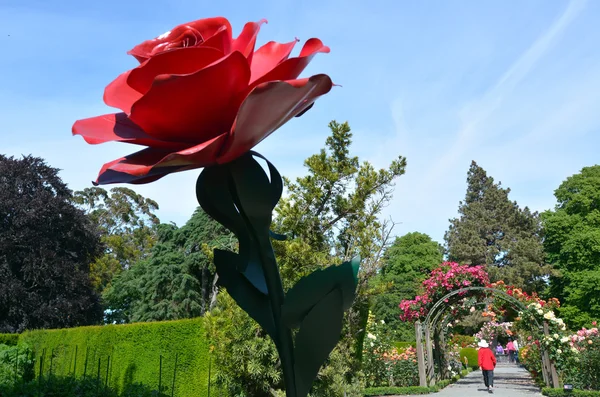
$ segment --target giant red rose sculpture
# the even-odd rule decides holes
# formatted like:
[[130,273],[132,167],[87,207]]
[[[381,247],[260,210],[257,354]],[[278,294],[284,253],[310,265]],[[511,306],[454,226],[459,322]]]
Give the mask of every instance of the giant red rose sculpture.
[[233,40],[229,22],[223,18],[211,18],[180,25],[171,31],[137,46],[128,52],[140,62],[139,66],[122,74],[106,88],[104,98],[107,104],[121,109],[122,113],[110,114],[77,121],[72,130],[91,144],[115,141],[148,146],[142,150],[104,165],[95,183],[148,183],[174,172],[204,167],[196,183],[196,195],[201,206],[209,215],[234,233],[239,241],[238,252],[215,250],[214,261],[219,283],[231,296],[271,337],[279,353],[287,397],[306,397],[321,366],[337,343],[342,331],[343,312],[351,306],[355,296],[359,263],[358,259],[317,271],[303,278],[288,291],[284,290],[270,239],[284,237],[271,232],[272,212],[283,192],[283,181],[276,168],[268,161],[268,175],[254,157],[263,157],[251,151],[254,146],[293,117],[303,114],[318,98],[331,90],[332,82],[328,76],[322,74],[303,79],[297,78],[316,53],[330,51],[319,39],[308,39],[297,57],[289,57],[296,42],[284,43],[269,42],[255,51],[256,36],[263,21],[246,24],[241,34]]
[[208,18],[181,25],[158,37],[138,45],[128,52],[142,64],[122,74],[105,88],[104,100],[107,105],[121,109],[122,113],[108,114],[77,121],[73,127],[73,133],[80,135],[90,144],[116,141],[142,145],[148,148],[103,165],[97,180],[98,184],[121,183],[146,183],[154,181],[169,173],[229,162],[241,156],[290,119],[308,109],[317,98],[330,91],[332,83],[328,76],[322,74],[303,79],[297,79],[316,53],[330,51],[319,39],[314,38],[307,41],[297,57],[289,57],[297,41],[286,43],[270,42],[255,50],[256,37],[264,21],[247,23],[238,37],[232,39],[232,30],[227,18]]

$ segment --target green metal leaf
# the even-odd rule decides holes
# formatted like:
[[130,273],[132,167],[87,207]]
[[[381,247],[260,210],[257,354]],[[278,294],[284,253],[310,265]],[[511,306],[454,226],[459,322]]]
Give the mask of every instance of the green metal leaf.
[[272,231],[269,232],[271,238],[278,241],[285,241],[287,240],[287,236],[283,234],[279,234]]
[[229,165],[219,165],[205,168],[197,179],[196,190],[197,198],[204,211],[214,219],[233,232],[239,240],[239,254],[243,260],[238,261],[238,268],[257,289],[267,295],[267,290],[263,270],[260,263],[259,256],[252,241],[251,233],[244,217],[235,203],[238,199],[230,172]]
[[229,164],[236,195],[235,199],[240,211],[257,231],[268,233],[272,218],[272,212],[281,196],[283,185],[281,177],[275,167],[267,161],[270,172],[270,179],[256,159],[253,156],[254,153],[249,153]]
[[242,259],[239,255],[229,251],[215,249],[214,252],[214,261],[220,284],[225,287],[230,295],[244,311],[245,311],[270,335],[273,340],[277,344],[276,330],[268,296],[260,291],[249,281],[247,277],[238,271]]
[[285,325],[291,328],[297,328],[312,308],[333,290],[339,290],[342,298],[342,311],[347,310],[352,304],[354,300],[356,291],[358,270],[360,259],[356,258],[349,262],[345,262],[338,266],[331,266],[321,270],[318,270],[299,280],[296,285],[289,290],[286,296],[282,309],[282,319]]
[[343,316],[342,293],[340,289],[335,289],[330,292],[313,307],[303,320],[295,340],[294,357],[295,361],[294,367],[297,397],[304,397],[308,395],[320,368],[340,339]]

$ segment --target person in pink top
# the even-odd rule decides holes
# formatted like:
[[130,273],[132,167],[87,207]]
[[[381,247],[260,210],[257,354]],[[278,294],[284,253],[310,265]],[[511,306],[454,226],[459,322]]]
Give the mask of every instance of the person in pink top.
[[509,341],[507,344],[506,349],[508,352],[509,358],[509,362],[513,363],[515,360],[515,353],[516,349],[512,340],[513,339],[509,339]]

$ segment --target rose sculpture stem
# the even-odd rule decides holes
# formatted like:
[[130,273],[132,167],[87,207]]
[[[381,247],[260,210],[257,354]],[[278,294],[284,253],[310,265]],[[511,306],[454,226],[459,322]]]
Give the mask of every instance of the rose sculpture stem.
[[[275,343],[281,361],[287,397],[306,397],[321,366],[339,340],[342,326],[343,312],[349,308],[354,300],[359,263],[358,259],[317,271],[303,278],[285,294],[270,238],[281,238],[270,231],[273,210],[281,197],[283,187],[282,178],[274,166],[267,161],[269,176],[254,157],[264,158],[255,152],[251,152],[230,163],[205,168],[198,179],[196,190],[199,203],[208,214],[235,234],[239,241],[239,253],[215,249],[214,260],[220,283],[244,311],[257,321]],[[299,329],[294,340],[292,329]]]

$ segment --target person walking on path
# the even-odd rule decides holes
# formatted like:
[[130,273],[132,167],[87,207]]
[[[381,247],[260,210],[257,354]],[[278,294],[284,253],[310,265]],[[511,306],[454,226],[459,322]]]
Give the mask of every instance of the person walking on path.
[[479,348],[478,353],[478,364],[482,371],[485,385],[489,393],[493,393],[494,379],[494,371],[497,362],[494,354],[490,348],[486,340],[481,340],[478,344]]
[[509,362],[512,363],[515,361],[515,351],[516,351],[513,340],[509,338],[509,342],[507,344],[506,349],[508,352],[509,358]]
[[519,363],[519,346],[516,338],[513,342],[513,346],[515,350],[515,361],[518,365]]
[[500,343],[499,343],[496,348],[496,353],[499,354],[503,355],[504,353],[504,349]]

